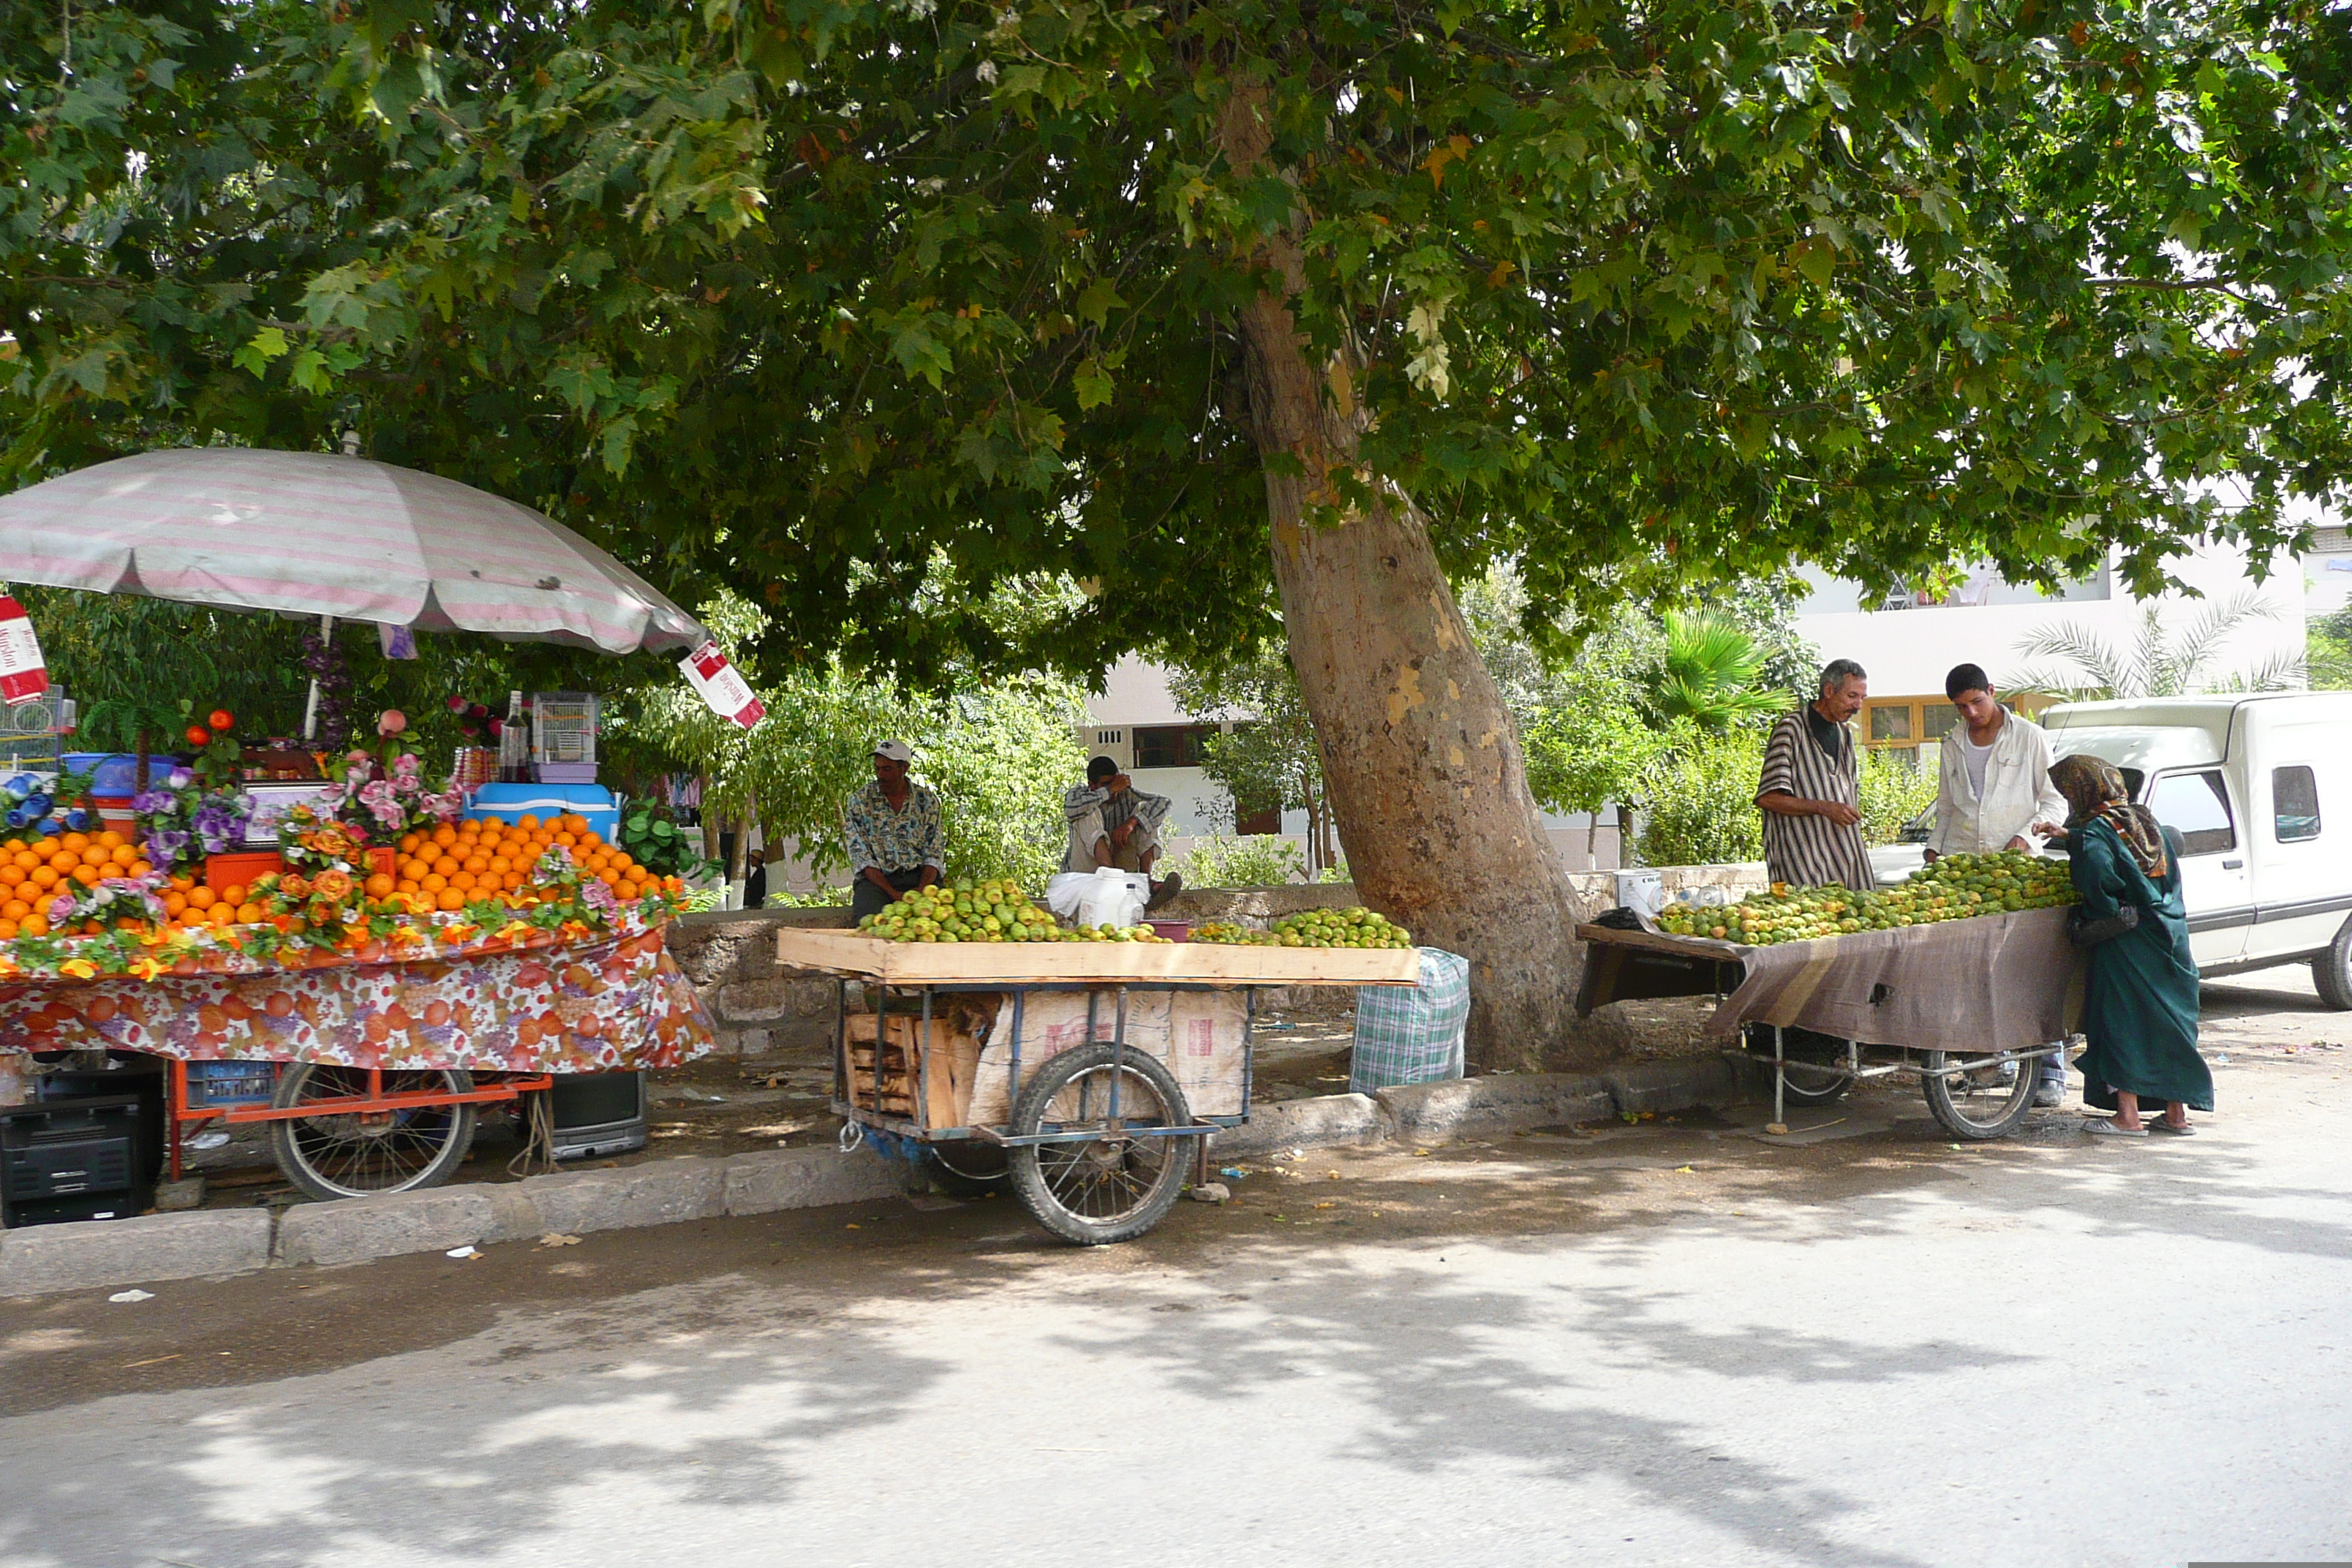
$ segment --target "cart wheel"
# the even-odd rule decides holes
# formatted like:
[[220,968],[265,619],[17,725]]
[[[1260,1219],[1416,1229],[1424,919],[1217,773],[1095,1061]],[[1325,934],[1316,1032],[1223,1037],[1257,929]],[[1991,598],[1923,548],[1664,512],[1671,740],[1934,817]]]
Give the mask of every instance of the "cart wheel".
[[[343,1112],[273,1121],[268,1124],[271,1152],[276,1164],[293,1184],[315,1199],[329,1200],[428,1187],[445,1182],[467,1156],[477,1123],[475,1104],[417,1106],[378,1112]],[[275,1109],[293,1109],[310,1103],[365,1096],[368,1086],[367,1069],[304,1063],[288,1067],[279,1077],[272,1102]],[[382,1074],[384,1093],[467,1092],[474,1087],[470,1072],[448,1070],[387,1070]]]
[[[1785,1031],[1787,1048],[1785,1102],[1793,1106],[1816,1107],[1835,1103],[1852,1089],[1854,1080],[1848,1071],[1826,1063],[1843,1060],[1846,1055],[1846,1041],[1792,1026]],[[1748,1025],[1745,1036],[1746,1049],[1769,1060],[1774,1054],[1771,1026]],[[1824,1058],[1819,1063],[1796,1059],[1801,1053]]]
[[[1966,1141],[1992,1141],[2014,1132],[2030,1109],[2036,1086],[2037,1061],[2023,1058],[2011,1063],[1989,1065],[1957,1078],[1923,1076],[1924,1097],[1935,1119],[1955,1138]],[[1930,1075],[1946,1065],[1947,1052],[1924,1051],[1924,1063]]]
[[[1122,1128],[1190,1124],[1191,1117],[1181,1089],[1162,1063],[1135,1048],[1125,1049],[1115,1068],[1113,1046],[1103,1044],[1069,1049],[1048,1059],[1025,1083],[1010,1121],[1013,1136],[1093,1129],[1100,1135],[1084,1141],[1013,1146],[1007,1154],[1013,1192],[1038,1220],[1056,1235],[1079,1245],[1102,1245],[1132,1239],[1155,1226],[1180,1195],[1195,1153],[1198,1135],[1130,1137]],[[1118,1125],[1109,1125],[1110,1092],[1117,1077]]]
[[1004,1192],[1010,1183],[1007,1153],[1002,1148],[977,1141],[956,1141],[924,1145],[924,1171],[933,1186],[948,1195],[961,1198],[975,1198]]

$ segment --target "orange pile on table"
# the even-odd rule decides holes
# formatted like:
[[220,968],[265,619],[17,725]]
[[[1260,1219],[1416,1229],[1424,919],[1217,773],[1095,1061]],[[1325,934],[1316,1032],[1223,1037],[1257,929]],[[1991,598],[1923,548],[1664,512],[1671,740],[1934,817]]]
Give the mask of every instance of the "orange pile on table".
[[143,876],[152,870],[150,864],[121,833],[110,830],[92,836],[78,832],[28,840],[16,837],[0,843],[0,941],[50,934],[50,924],[42,910],[55,898],[60,884],[69,880],[89,887],[105,878]]
[[533,867],[551,847],[565,847],[583,876],[602,880],[625,902],[658,890],[680,891],[679,879],[659,878],[592,830],[584,817],[570,814],[544,818],[526,814],[511,826],[498,820],[468,820],[404,836],[400,842],[396,878],[379,873],[367,879],[366,893],[378,900],[404,898],[412,911],[457,910],[483,897],[520,891],[529,886]]
[[[399,843],[395,875],[376,872],[362,882],[364,894],[378,905],[416,914],[460,910],[470,901],[526,892],[532,885],[532,869],[551,847],[565,847],[583,877],[603,881],[625,903],[658,891],[682,892],[682,880],[656,875],[601,837],[576,814],[547,817],[526,814],[515,823],[467,820],[407,835]],[[147,859],[118,831],[26,840],[17,837],[0,843],[0,941],[56,934],[42,910],[68,880],[88,887],[105,878],[145,876],[152,869]],[[172,927],[226,929],[264,922],[271,914],[241,884],[214,889],[185,874],[173,876],[161,896]],[[81,929],[90,935],[103,928],[94,920]]]

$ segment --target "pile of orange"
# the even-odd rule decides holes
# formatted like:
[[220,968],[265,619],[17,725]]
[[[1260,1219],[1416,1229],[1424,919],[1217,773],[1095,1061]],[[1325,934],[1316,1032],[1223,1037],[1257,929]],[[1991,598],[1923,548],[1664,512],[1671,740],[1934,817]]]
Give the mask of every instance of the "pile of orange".
[[0,941],[50,933],[46,910],[63,883],[92,886],[103,878],[145,875],[152,868],[120,832],[108,830],[93,836],[73,831],[61,837],[30,839],[13,837],[0,843]]
[[365,889],[371,897],[382,899],[396,893],[407,896],[415,909],[456,910],[480,898],[524,891],[537,861],[552,847],[565,847],[583,873],[603,881],[623,900],[635,900],[664,884],[617,847],[606,845],[582,816],[568,814],[546,818],[526,814],[511,825],[499,820],[467,820],[406,836],[400,841],[396,877],[371,877]]
[[[546,818],[526,814],[514,823],[470,820],[408,835],[399,843],[396,876],[377,872],[362,881],[369,900],[403,903],[414,913],[460,910],[470,900],[529,891],[532,868],[550,847],[562,845],[583,873],[603,881],[623,900],[634,900],[661,889],[682,890],[679,879],[656,876],[590,829],[584,818],[572,815]],[[0,941],[54,934],[45,911],[62,884],[93,885],[103,877],[145,875],[152,868],[120,833],[110,830],[93,836],[72,832],[60,837],[0,841]],[[215,889],[184,875],[173,877],[161,896],[172,926],[221,930],[262,922],[269,913],[239,885]],[[103,927],[92,921],[80,929],[96,935]]]

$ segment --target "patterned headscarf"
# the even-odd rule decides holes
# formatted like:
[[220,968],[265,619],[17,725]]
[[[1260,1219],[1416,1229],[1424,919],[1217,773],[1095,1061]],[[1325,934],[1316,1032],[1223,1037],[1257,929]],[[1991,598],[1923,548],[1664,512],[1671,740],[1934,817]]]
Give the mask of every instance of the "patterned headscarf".
[[2164,876],[2168,860],[2161,828],[2147,807],[2129,803],[2125,779],[2116,765],[2086,753],[2063,757],[2050,769],[2049,781],[2069,802],[2070,814],[2065,826],[2071,835],[2095,817],[2107,822],[2137,862],[2150,879]]

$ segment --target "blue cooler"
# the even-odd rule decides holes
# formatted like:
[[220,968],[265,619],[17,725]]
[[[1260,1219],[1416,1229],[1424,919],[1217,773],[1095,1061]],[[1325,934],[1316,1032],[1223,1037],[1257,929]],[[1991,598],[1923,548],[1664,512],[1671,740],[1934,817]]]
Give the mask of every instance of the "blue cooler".
[[472,792],[466,815],[474,819],[496,818],[511,824],[526,814],[544,817],[568,813],[581,816],[606,843],[616,843],[619,827],[618,804],[612,792],[603,786],[530,784],[489,784]]

